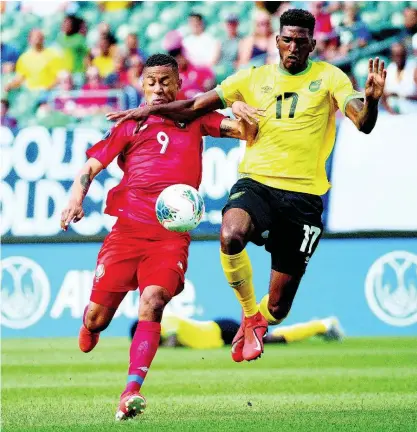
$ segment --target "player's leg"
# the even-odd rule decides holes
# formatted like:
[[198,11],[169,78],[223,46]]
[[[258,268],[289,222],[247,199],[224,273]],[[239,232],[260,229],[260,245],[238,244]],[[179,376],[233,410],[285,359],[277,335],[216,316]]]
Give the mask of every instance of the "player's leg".
[[308,263],[316,248],[321,236],[323,226],[321,221],[322,205],[320,197],[304,194],[277,190],[275,194],[276,198],[274,202],[276,210],[280,215],[274,222],[265,247],[271,254],[271,272],[269,294],[260,301],[260,311],[270,324],[278,324],[283,321],[290,311],[293,301]]
[[83,318],[83,322],[79,332],[79,338],[78,338],[80,350],[86,353],[90,352],[98,343],[100,333],[106,329],[110,323],[118,307],[125,296],[127,292],[110,292],[93,290],[90,300],[84,311]]
[[[270,221],[270,211],[268,201],[267,191],[263,185],[250,179],[240,179],[232,188],[228,202],[223,211],[223,217],[220,237],[221,243],[220,259],[223,270],[227,280],[242,307],[243,313],[242,323],[232,343],[232,359],[238,362],[243,361],[243,347],[247,343],[247,351],[254,350],[254,359],[260,355],[258,339],[262,337],[266,330],[264,323],[259,324],[262,319],[258,311],[253,281],[251,262],[245,248],[249,240],[255,241],[261,239],[261,233],[268,228]],[[249,337],[245,336],[246,321],[250,322],[252,328],[246,332]]]
[[279,342],[287,343],[305,340],[315,336],[321,336],[327,340],[340,340],[343,336],[337,319],[333,317],[329,318],[319,319],[293,325],[278,327],[271,332],[266,338],[265,342],[270,343],[281,343]]
[[178,294],[182,291],[184,284],[184,276],[187,266],[189,238],[184,236],[177,239],[172,239],[165,241],[156,241],[147,245],[145,258],[141,260],[138,270],[138,280],[141,291],[139,321],[131,343],[127,383],[126,387],[121,396],[118,410],[116,414],[116,420],[124,420],[142,413],[147,403],[140,392],[158,348],[161,334],[161,321],[164,309],[173,296]]
[[126,256],[124,253],[127,237],[122,234],[115,225],[112,231],[106,238],[98,254],[97,263],[89,305],[85,309],[83,317],[83,322],[79,334],[79,347],[84,352],[89,352],[95,347],[98,342],[100,332],[107,328],[120,304],[129,290],[133,290],[137,288],[137,278],[136,273],[138,260],[130,255]]

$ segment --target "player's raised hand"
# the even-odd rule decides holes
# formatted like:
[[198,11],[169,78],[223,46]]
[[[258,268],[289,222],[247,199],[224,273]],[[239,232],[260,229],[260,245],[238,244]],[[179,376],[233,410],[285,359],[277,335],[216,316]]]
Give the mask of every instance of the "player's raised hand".
[[381,97],[383,95],[387,71],[386,72],[384,61],[376,57],[375,60],[369,58],[369,65],[368,76],[365,87],[365,96],[367,100],[371,100],[378,101]]
[[106,115],[106,118],[111,121],[116,121],[116,127],[125,121],[129,120],[133,120],[137,122],[137,125],[133,133],[137,133],[142,125],[147,119],[149,115],[149,111],[146,106],[142,106],[144,107],[140,107],[128,110],[121,111],[115,112],[111,112]]
[[62,211],[61,216],[61,229],[67,232],[69,224],[72,222],[76,223],[84,217],[84,211],[81,204],[75,203],[77,202],[70,201],[67,207]]
[[254,121],[255,124],[259,122],[259,117],[265,117],[265,110],[252,107],[245,103],[241,101],[235,101],[232,105],[232,111],[237,119],[241,119],[247,122],[248,124],[252,125]]

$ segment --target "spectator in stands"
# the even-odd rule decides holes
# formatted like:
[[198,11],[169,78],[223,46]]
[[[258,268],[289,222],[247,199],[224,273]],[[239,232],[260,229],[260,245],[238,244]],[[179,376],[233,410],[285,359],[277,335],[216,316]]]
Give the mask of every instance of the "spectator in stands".
[[239,19],[237,15],[233,14],[229,14],[226,18],[225,26],[226,30],[226,37],[221,45],[219,63],[226,65],[231,65],[234,70],[237,66],[238,52],[240,38],[238,32],[239,23]]
[[397,114],[404,114],[413,112],[417,112],[417,64],[416,60],[412,58],[408,58],[406,48],[404,44],[396,43],[391,46],[391,57],[392,61],[387,68],[387,75],[385,84],[384,95],[382,102],[385,107],[390,113]]
[[176,59],[179,69],[179,75],[182,82],[182,86],[177,98],[180,99],[188,99],[192,98],[198,94],[212,89],[215,85],[215,77],[211,68],[193,65],[184,53],[184,48],[181,35],[176,30],[166,33],[163,44],[165,50]]
[[371,38],[371,34],[365,24],[361,21],[357,4],[354,2],[345,2],[344,7],[345,15],[341,26],[339,30],[339,33],[342,39],[342,49],[344,56],[353,49],[362,48],[367,45]]
[[111,88],[121,88],[129,84],[128,76],[128,72],[126,64],[126,58],[121,55],[117,55],[114,60],[114,71],[109,75],[108,75],[104,81],[106,85],[107,85]]
[[76,110],[77,106],[73,91],[74,91],[74,85],[71,73],[67,70],[63,70],[58,73],[57,80],[57,84],[55,88],[56,92],[56,95],[53,99],[53,106],[55,110],[63,112],[67,114],[77,116]]
[[15,71],[15,66],[19,56],[18,52],[12,45],[1,43],[0,46],[1,74],[7,74],[11,73]]
[[109,23],[104,22],[100,22],[97,27],[98,34],[98,38],[95,44],[91,49],[89,55],[90,63],[87,65],[91,66],[92,59],[96,57],[101,55],[100,41],[101,41],[103,37],[107,37],[110,43],[110,52],[112,56],[117,55],[118,51],[117,40],[111,31]]
[[205,24],[202,15],[197,13],[191,13],[189,17],[188,21],[191,34],[184,38],[183,45],[186,57],[197,66],[206,66],[210,67],[216,64],[220,55],[220,45],[218,41],[205,30]]
[[100,36],[99,43],[99,54],[95,56],[92,60],[91,64],[97,68],[101,77],[105,78],[115,71],[115,66],[114,57],[111,51],[112,42],[111,38],[109,34],[104,33]]
[[80,33],[83,22],[80,18],[72,15],[69,15],[64,18],[60,32],[57,39],[57,45],[61,48],[64,59],[64,68],[73,73],[81,73],[85,71],[85,58],[88,52],[85,36]]
[[128,61],[127,80],[127,84],[123,86],[124,100],[124,104],[126,107],[126,109],[135,108],[140,105],[141,101],[143,97],[143,90],[140,79],[144,66],[144,62],[140,56],[136,55],[131,57]]
[[145,62],[147,57],[145,53],[140,47],[140,45],[138,37],[135,33],[129,33],[126,38],[125,43],[125,55],[129,58],[133,56],[138,56],[140,57],[142,62],[144,63]]
[[239,44],[238,58],[237,62],[239,67],[246,65],[250,62],[260,62],[261,65],[266,62],[266,58],[270,53],[275,59],[276,51],[276,45],[275,36],[272,28],[271,17],[265,10],[257,10],[255,13],[255,25],[254,32],[249,36],[241,40]]
[[5,86],[5,91],[20,87],[25,84],[27,88],[34,91],[47,90],[51,88],[55,85],[58,71],[63,68],[62,60],[57,54],[55,50],[50,48],[45,48],[44,43],[44,37],[43,32],[39,29],[34,29],[30,32],[29,39],[30,48],[21,55],[18,60],[16,66],[16,75],[14,79]]
[[9,102],[5,99],[1,99],[1,125],[9,128],[13,130],[17,127],[17,121],[15,118],[11,117],[7,114],[9,109]]
[[412,36],[417,33],[417,8],[416,8],[409,7],[404,10],[404,24],[406,31],[408,35]]
[[314,35],[316,42],[316,50],[320,58],[322,58],[326,48],[329,44],[334,46],[335,42],[333,40],[336,36],[331,23],[331,18],[330,14],[326,12],[324,7],[325,3],[324,1],[315,1],[310,3],[311,4],[310,9],[316,20]]
[[102,11],[107,12],[111,12],[118,11],[129,8],[132,6],[132,1],[99,1],[99,7]]

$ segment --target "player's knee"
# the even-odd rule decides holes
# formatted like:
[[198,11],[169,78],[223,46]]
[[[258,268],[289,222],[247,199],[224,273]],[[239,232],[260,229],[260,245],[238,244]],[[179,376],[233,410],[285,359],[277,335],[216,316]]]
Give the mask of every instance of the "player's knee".
[[86,315],[84,319],[84,325],[89,331],[94,333],[103,331],[107,328],[110,322],[110,320],[103,314],[102,314],[91,312]]
[[160,287],[149,287],[144,290],[141,296],[140,300],[140,304],[141,314],[147,313],[156,314],[158,315],[162,313],[166,305],[169,301],[170,297],[165,289]]
[[276,320],[280,322],[282,321],[288,316],[291,306],[287,304],[273,304],[269,303],[268,305],[268,309],[271,314]]
[[221,247],[223,251],[232,254],[236,254],[242,251],[245,247],[247,242],[246,239],[248,234],[244,227],[236,225],[224,225],[221,229],[221,233],[220,237],[221,241]]

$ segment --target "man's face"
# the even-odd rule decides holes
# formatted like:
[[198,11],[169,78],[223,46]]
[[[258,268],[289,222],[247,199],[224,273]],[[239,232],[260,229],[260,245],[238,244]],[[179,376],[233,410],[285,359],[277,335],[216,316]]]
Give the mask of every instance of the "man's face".
[[204,30],[204,25],[202,21],[197,17],[196,17],[193,16],[189,18],[189,23],[190,29],[192,34],[197,35],[201,34]]
[[43,33],[39,30],[36,29],[31,32],[29,41],[31,46],[34,48],[40,48],[42,47],[44,42],[44,38]]
[[277,42],[277,46],[283,66],[290,72],[296,73],[302,69],[302,67],[306,65],[309,55],[314,49],[315,45],[315,41],[309,33],[309,29],[295,26],[284,26],[276,40]]
[[145,68],[143,75],[143,86],[146,103],[149,105],[156,105],[168,103],[174,101],[176,98],[177,93],[181,87],[181,83],[177,71],[170,66],[156,66]]
[[402,45],[398,44],[394,44],[391,49],[391,57],[393,62],[396,63],[399,68],[403,68],[405,66],[406,60],[406,51],[404,47]]
[[131,34],[127,36],[126,43],[127,47],[129,50],[136,49],[138,45],[137,37],[135,35],[131,35]]

